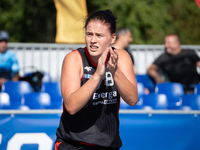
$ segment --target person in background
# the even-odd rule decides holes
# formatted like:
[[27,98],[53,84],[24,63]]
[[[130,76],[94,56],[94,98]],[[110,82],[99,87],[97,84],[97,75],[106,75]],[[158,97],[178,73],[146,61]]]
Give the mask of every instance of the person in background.
[[138,100],[137,85],[134,73],[133,72],[132,62],[126,50],[112,49],[111,44],[113,44],[116,38],[115,29],[116,31],[116,19],[111,10],[106,10],[104,11],[98,11],[88,16],[85,25],[85,35],[86,47],[74,50],[65,56],[62,67],[61,80],[61,88],[64,104],[64,110],[61,118],[59,127],[56,132],[57,137],[55,145],[55,150],[63,150],[67,149],[74,150],[118,150],[122,145],[119,133],[119,101],[121,96],[127,104],[134,106]]
[[149,67],[146,72],[157,82],[155,83],[160,83],[165,82],[161,76],[157,71],[160,69],[162,70],[164,74],[166,74],[170,82],[177,82],[182,84],[185,91],[185,93],[193,93],[194,87],[195,84],[199,83],[200,79],[200,77],[197,71],[197,67],[200,67],[200,59],[198,55],[196,54],[194,50],[185,49],[181,49],[180,44],[181,44],[179,36],[176,34],[170,34],[165,37],[165,52],[158,57]]
[[[116,32],[116,40],[114,44],[112,46],[117,49],[122,49],[127,51],[131,58],[133,64],[133,68],[135,74],[136,72],[136,71],[134,63],[134,58],[132,54],[129,49],[130,42],[131,43],[133,42],[132,33],[130,29],[125,27],[120,27],[122,28],[118,28]],[[144,92],[145,94],[149,94],[150,93],[148,88],[145,87],[145,91]]]
[[0,30],[0,90],[4,82],[8,81],[6,80],[18,81],[19,79],[19,66],[16,54],[8,50],[7,46],[9,39],[9,35],[6,31]]
[[135,72],[134,58],[132,54],[129,50],[129,46],[131,42],[132,43],[133,42],[132,33],[130,29],[125,27],[120,27],[122,28],[117,29],[116,34],[116,40],[114,44],[112,46],[117,49],[121,49],[126,50],[129,54],[131,58],[133,64],[134,74]]

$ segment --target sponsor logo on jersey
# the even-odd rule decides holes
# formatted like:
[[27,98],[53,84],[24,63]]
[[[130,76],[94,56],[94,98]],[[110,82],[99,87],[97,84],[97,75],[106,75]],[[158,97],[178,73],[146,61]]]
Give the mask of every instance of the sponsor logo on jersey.
[[88,72],[92,70],[92,67],[87,66],[83,68],[88,71]]
[[[106,105],[109,104],[113,104],[117,103],[117,98],[116,100],[117,95],[117,91],[111,91],[113,92],[109,92],[95,93],[93,95],[93,100],[97,100],[99,101],[95,101],[91,104],[96,105],[102,104]],[[103,99],[105,100],[102,100]]]
[[104,100],[91,103],[94,105],[105,104],[103,105],[113,104],[117,103],[117,99],[114,99],[110,100]]
[[83,78],[87,78],[88,79],[92,77],[92,75],[88,74],[83,74]]

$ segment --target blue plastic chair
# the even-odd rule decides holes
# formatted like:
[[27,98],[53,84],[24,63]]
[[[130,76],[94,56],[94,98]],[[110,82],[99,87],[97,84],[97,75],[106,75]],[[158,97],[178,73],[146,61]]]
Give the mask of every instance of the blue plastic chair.
[[167,109],[168,103],[167,96],[165,94],[161,94],[151,93],[147,95],[143,95],[142,98],[143,103],[143,107],[149,106],[153,109]]
[[181,97],[182,103],[182,109],[185,110],[200,110],[200,95],[198,94],[185,94]]
[[200,84],[195,84],[194,90],[194,94],[200,94]]
[[30,93],[32,92],[32,88],[29,82],[25,81],[9,81],[5,82],[2,86],[2,92],[5,92],[9,94],[16,93],[20,94],[22,96],[25,94]]
[[137,104],[134,106],[132,106],[128,105],[121,97],[120,102],[120,109],[142,109],[142,103],[143,105],[141,98],[139,98]]
[[144,87],[148,89],[150,93],[155,93],[155,88],[156,84],[154,80],[147,74],[143,74],[141,75],[136,75],[136,78],[137,82],[143,83]]
[[44,75],[42,79],[42,83],[51,82],[52,81],[51,78],[50,74],[45,72],[42,72]]
[[10,109],[21,109],[21,105],[23,105],[23,96],[22,96],[18,93],[14,93],[16,94],[12,93],[12,95],[10,92],[9,97],[10,95],[10,100],[11,104]]
[[139,82],[137,82],[137,83],[138,97],[139,97],[145,94],[145,88],[143,83]]
[[180,99],[183,94],[184,94],[184,90],[181,84],[180,83],[168,82],[166,83],[161,83],[157,84],[155,89],[155,93],[160,94],[165,94],[167,96],[168,102],[168,109],[180,109],[181,107],[181,103]]
[[49,94],[48,93],[40,92],[33,92],[31,93],[26,94],[23,96],[24,100],[24,105],[29,107],[31,109],[49,109],[51,106],[51,99]]
[[8,94],[4,92],[0,92],[0,109],[9,109],[11,104],[9,95]]
[[142,109],[142,105],[143,103],[141,99],[141,95],[142,97],[145,93],[145,88],[143,84],[144,83],[137,82],[138,97],[138,101],[136,105],[135,106],[131,106],[124,102],[120,102],[122,103],[120,106],[120,108],[125,109]]
[[142,105],[141,96],[145,94],[145,89],[143,83],[137,82],[138,97],[138,101],[136,105],[135,106],[131,106],[126,103],[121,97],[120,101],[120,109],[142,109]]
[[61,93],[60,82],[46,82],[42,84],[42,87],[41,92],[45,92],[49,94],[53,97],[62,96]]
[[9,81],[5,82],[2,86],[2,92],[5,92],[9,94],[11,106],[10,105],[10,109],[20,109],[20,105],[22,105],[22,98],[24,94],[30,93],[32,92],[32,88],[29,82],[25,81],[18,81],[16,82],[12,81]]
[[60,82],[46,82],[42,84],[42,87],[41,92],[45,92],[49,94],[51,98],[52,102],[52,105],[51,109],[62,109],[63,102],[62,97],[60,85]]

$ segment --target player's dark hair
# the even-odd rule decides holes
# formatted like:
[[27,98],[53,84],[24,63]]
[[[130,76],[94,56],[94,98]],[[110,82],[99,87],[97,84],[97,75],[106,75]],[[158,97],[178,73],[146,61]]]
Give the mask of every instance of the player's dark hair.
[[95,20],[99,20],[103,22],[104,23],[108,24],[109,26],[109,27],[111,34],[115,33],[116,29],[116,21],[117,19],[114,15],[111,10],[108,9],[104,11],[97,11],[89,15],[86,20],[85,25],[85,30],[87,26],[90,21]]

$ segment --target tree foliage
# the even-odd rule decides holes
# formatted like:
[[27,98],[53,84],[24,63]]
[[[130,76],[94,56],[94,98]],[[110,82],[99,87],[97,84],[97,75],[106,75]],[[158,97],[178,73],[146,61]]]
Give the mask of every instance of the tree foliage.
[[53,1],[33,0],[1,0],[0,3],[0,30],[4,30],[8,31],[11,37],[10,41],[13,42],[54,42],[55,40],[56,26],[56,10]]
[[[199,31],[200,23],[200,10],[194,0],[122,0],[86,0],[88,12],[91,13],[97,10],[111,9],[117,18],[117,27],[129,27],[132,31],[134,40],[132,44],[163,44],[164,37],[168,34],[175,33],[179,35],[183,44],[196,44],[200,45],[200,29]],[[26,0],[28,1],[20,0],[0,0],[0,30],[6,30],[10,33],[11,37],[11,42],[55,42],[56,28],[56,11],[53,0],[49,1],[39,0]]]
[[179,35],[183,44],[200,44],[200,30],[198,29],[200,26],[200,10],[194,0],[138,0],[107,0],[101,1],[103,0],[94,0],[96,1],[87,0],[90,4],[88,9],[90,14],[94,10],[89,8],[94,6],[95,10],[100,10],[111,9],[118,18],[117,22],[117,27],[124,27],[122,26],[129,27],[132,31],[134,40],[133,43],[136,44],[163,44],[164,37],[168,34],[174,33]]

